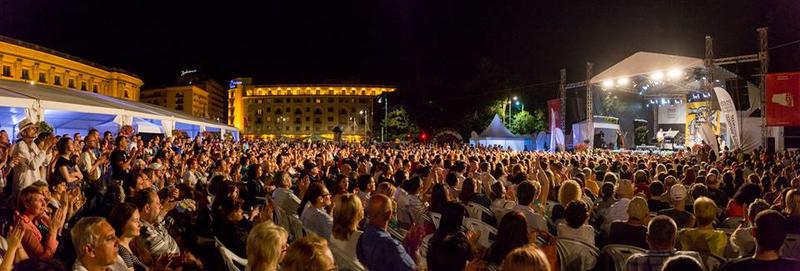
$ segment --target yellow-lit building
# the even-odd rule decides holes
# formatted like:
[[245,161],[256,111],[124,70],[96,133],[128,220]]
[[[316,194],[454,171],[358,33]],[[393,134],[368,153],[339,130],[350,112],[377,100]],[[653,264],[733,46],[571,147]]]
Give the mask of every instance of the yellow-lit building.
[[231,81],[228,97],[228,124],[239,129],[244,138],[254,138],[273,139],[281,137],[296,139],[315,137],[330,140],[334,139],[334,128],[338,126],[342,133],[342,140],[351,141],[361,141],[372,132],[375,97],[387,93],[395,91],[395,87],[389,86],[367,85],[253,85],[251,78],[238,78]]
[[88,91],[114,97],[135,101],[139,100],[140,88],[143,84],[142,80],[132,73],[119,69],[107,67],[63,53],[50,49],[4,36],[0,36],[0,79],[29,82],[33,84],[44,84],[52,86]]
[[209,113],[209,93],[201,87],[194,85],[187,85],[183,86],[179,86],[142,90],[141,95],[141,101],[144,102],[184,112],[193,116],[203,118],[210,118]]

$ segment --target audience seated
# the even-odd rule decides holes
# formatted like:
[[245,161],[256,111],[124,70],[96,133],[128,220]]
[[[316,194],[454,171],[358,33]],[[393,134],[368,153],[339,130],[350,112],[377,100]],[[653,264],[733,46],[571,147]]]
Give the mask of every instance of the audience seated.
[[635,254],[628,259],[626,265],[628,271],[659,271],[662,267],[667,259],[674,256],[688,256],[696,260],[700,260],[700,256],[697,252],[687,251],[679,251],[675,249],[676,241],[677,225],[669,216],[659,215],[651,220],[647,228],[647,241],[649,248],[645,254]]
[[673,256],[667,259],[661,271],[704,271],[703,266],[698,260],[692,257],[679,255],[677,256]]
[[124,271],[128,269],[122,258],[118,258],[118,240],[113,228],[103,217],[83,217],[75,224],[70,231],[72,237],[72,241],[77,257],[72,270],[82,271],[99,270]]
[[547,223],[544,216],[534,211],[534,210],[531,206],[535,198],[538,196],[539,192],[537,186],[531,181],[523,181],[518,185],[516,190],[517,200],[517,204],[512,210],[517,211],[525,216],[527,223],[528,231],[534,230],[547,231]]
[[683,250],[699,251],[702,254],[712,254],[718,256],[722,256],[727,244],[727,236],[724,232],[717,230],[713,227],[717,212],[717,207],[713,200],[706,197],[701,197],[695,200],[693,209],[695,214],[697,227],[681,229],[678,234],[678,241],[679,247]]
[[585,202],[578,200],[568,203],[564,212],[565,214],[565,220],[557,225],[557,234],[559,238],[565,238],[577,241],[580,241],[593,246],[595,245],[595,238],[596,234],[595,230],[591,225],[587,224],[589,218],[590,210]]
[[301,203],[298,208],[297,212],[300,217],[304,227],[324,238],[330,240],[332,227],[333,223],[333,219],[328,212],[327,209],[331,204],[331,195],[323,183],[319,182],[312,182],[307,190]]
[[671,217],[676,223],[680,229],[694,226],[695,220],[694,216],[686,210],[686,201],[688,197],[688,191],[683,184],[675,184],[670,187],[669,192],[669,197],[672,202],[672,208],[662,210],[658,212],[658,215],[665,215]]
[[287,243],[288,236],[288,232],[280,226],[275,225],[270,222],[263,222],[256,225],[249,233],[247,239],[247,270],[256,271],[275,271],[280,270],[279,263],[282,261],[289,246]]
[[550,271],[551,267],[544,253],[533,245],[526,245],[526,246],[514,249],[504,259],[501,271]]
[[333,254],[328,247],[328,242],[323,238],[312,234],[302,238],[293,242],[286,251],[284,258],[281,265],[283,271],[311,271],[336,270]]
[[755,216],[762,211],[769,209],[769,205],[763,200],[759,199],[752,203],[747,210],[747,219],[745,224],[735,230],[730,237],[730,241],[735,251],[738,251],[740,257],[744,257],[752,255],[755,251],[755,240],[752,234],[754,227]]
[[646,240],[647,226],[649,215],[646,199],[637,196],[633,198],[633,200],[628,201],[627,208],[628,219],[625,221],[617,221],[612,223],[609,236],[609,244],[618,244],[629,245],[647,249],[648,247]]
[[727,263],[722,267],[722,271],[766,270],[773,271],[779,271],[800,270],[800,262],[787,259],[781,257],[779,251],[786,237],[788,231],[786,218],[778,212],[773,210],[766,210],[761,212],[756,216],[753,234],[756,240],[756,252],[753,256],[733,260]]
[[406,252],[398,240],[394,239],[386,230],[393,213],[392,201],[388,196],[381,194],[376,194],[371,197],[366,210],[368,223],[358,240],[356,250],[357,258],[367,269],[374,270],[416,270],[416,265],[412,259]]
[[344,252],[348,258],[356,259],[356,247],[362,231],[358,230],[358,224],[364,217],[364,209],[361,204],[361,200],[356,195],[349,193],[338,195],[335,201],[333,211],[333,219],[331,244]]

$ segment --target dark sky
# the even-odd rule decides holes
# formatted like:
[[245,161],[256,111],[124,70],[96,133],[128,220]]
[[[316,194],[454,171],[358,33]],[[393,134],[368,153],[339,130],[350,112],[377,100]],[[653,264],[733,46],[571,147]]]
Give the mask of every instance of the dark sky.
[[[770,26],[770,44],[775,45],[800,39],[800,1],[736,0],[716,1],[682,0],[613,1],[465,0],[254,1],[247,3],[224,0],[210,2],[165,0],[157,1],[134,1],[0,0],[0,34],[45,46],[105,65],[126,69],[141,76],[147,88],[172,82],[181,69],[197,69],[224,83],[233,77],[250,76],[258,83],[333,83],[342,82],[397,85],[399,90],[394,99],[409,107],[412,114],[423,122],[433,111],[448,112],[442,119],[456,119],[457,115],[476,110],[474,102],[517,93],[533,106],[556,96],[558,69],[567,67],[570,81],[583,80],[585,61],[594,61],[597,73],[638,50],[702,57],[704,37],[707,33],[714,37],[717,57],[756,53],[757,47],[755,27]],[[772,70],[800,70],[800,46],[796,44],[773,50]],[[493,82],[475,83],[490,77],[479,75],[491,66]],[[511,86],[536,86],[497,91]]]

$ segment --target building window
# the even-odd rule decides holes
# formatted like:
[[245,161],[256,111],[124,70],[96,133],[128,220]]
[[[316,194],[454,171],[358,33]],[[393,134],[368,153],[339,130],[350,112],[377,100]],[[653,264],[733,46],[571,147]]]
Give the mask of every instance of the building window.
[[310,121],[310,117],[306,117],[305,119],[306,121]]
[[300,126],[296,126],[295,129],[295,131],[300,131]]
[[315,98],[315,103],[321,103],[321,99],[317,98],[316,100]]
[[367,103],[367,99],[361,98],[360,100],[359,98],[359,103]]
[[267,107],[266,110],[266,112],[270,113],[271,112],[271,108],[269,107]]
[[310,112],[310,107],[306,107],[305,110],[305,112]]
[[43,83],[47,83],[46,76],[46,74],[42,73],[37,74],[39,75],[38,78],[38,82]]
[[183,110],[183,105],[181,104],[177,105],[176,105],[175,109],[178,110]]
[[97,85],[93,85],[92,90],[94,93],[98,93],[98,87]]
[[9,77],[13,76],[11,74],[11,67],[9,66],[3,66],[2,76]]
[[75,88],[74,80],[73,79],[69,79],[68,82],[68,87],[71,88]]
[[335,99],[333,98],[328,98],[328,103],[334,103],[335,101]]
[[258,99],[257,102],[258,104],[262,104],[263,102],[263,100],[262,99]]
[[311,102],[311,99],[310,98],[306,98],[306,101],[304,102],[309,103]]
[[328,122],[333,122],[334,120],[334,118],[333,117],[329,117],[327,118]]
[[22,79],[25,80],[30,80],[30,76],[29,71],[30,70],[24,69],[22,71]]
[[308,126],[306,126],[305,129],[306,131],[310,131],[310,127]]
[[61,84],[61,77],[59,76],[55,76],[54,79],[54,85],[56,85],[60,86]]
[[128,90],[125,90],[124,92],[124,96],[125,98],[129,98],[129,94]]
[[334,112],[334,111],[333,107],[328,107],[328,112],[330,113]]
[[257,117],[259,118],[256,118],[256,122],[257,124],[261,124],[263,123],[263,119],[261,117]]
[[88,90],[87,89],[87,85],[86,82],[81,82],[81,87],[80,89],[84,91]]
[[262,115],[263,111],[262,113],[262,109],[258,109],[257,111],[257,115]]

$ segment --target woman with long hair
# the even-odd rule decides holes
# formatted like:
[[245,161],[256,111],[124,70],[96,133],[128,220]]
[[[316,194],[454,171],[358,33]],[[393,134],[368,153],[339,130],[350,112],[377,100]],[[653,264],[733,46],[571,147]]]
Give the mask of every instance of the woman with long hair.
[[748,183],[741,186],[733,197],[728,203],[726,209],[726,213],[727,217],[737,217],[744,218],[744,208],[751,203],[761,196],[762,192],[758,184],[752,183]]
[[356,259],[356,246],[362,231],[358,231],[358,224],[364,217],[364,209],[360,200],[355,194],[347,193],[336,197],[333,210],[333,222],[331,244],[345,253],[347,258]]
[[275,271],[279,270],[279,264],[282,260],[288,248],[287,239],[288,241],[288,233],[285,229],[270,222],[264,222],[255,226],[250,232],[247,237],[247,270],[254,271]]
[[494,266],[498,267],[502,265],[503,259],[513,250],[524,246],[530,243],[528,237],[527,226],[525,218],[520,212],[512,211],[503,216],[498,227],[498,234],[483,259],[489,266]]
[[130,203],[120,203],[113,208],[107,220],[114,230],[119,241],[117,249],[119,255],[130,270],[139,271],[148,270],[148,268],[133,252],[130,245],[132,240],[140,236],[140,231],[141,225],[139,212],[136,206]]

